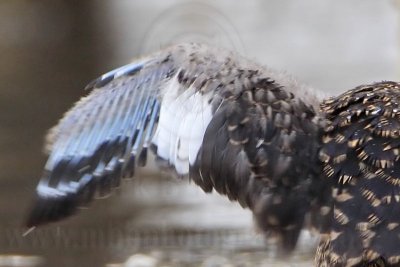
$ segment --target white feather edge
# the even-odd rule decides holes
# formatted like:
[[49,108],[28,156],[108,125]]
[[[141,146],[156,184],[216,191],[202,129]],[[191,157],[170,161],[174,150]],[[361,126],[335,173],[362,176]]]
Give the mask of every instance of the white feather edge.
[[173,77],[161,91],[162,97],[159,121],[152,143],[157,146],[157,155],[161,158],[167,161],[170,165],[174,167],[178,175],[187,175],[189,172],[189,166],[194,164],[203,141],[205,132],[212,118],[212,111],[211,104],[208,103],[212,93],[203,94],[197,91],[191,86],[186,89],[181,86],[177,80],[177,77]]

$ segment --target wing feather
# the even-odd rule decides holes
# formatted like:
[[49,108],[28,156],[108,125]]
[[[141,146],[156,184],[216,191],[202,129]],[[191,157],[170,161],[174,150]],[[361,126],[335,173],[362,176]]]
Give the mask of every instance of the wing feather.
[[[74,108],[70,110],[51,133],[48,148],[51,152],[45,167],[44,173],[37,188],[37,201],[32,211],[27,224],[31,226],[63,218],[75,212],[76,207],[88,203],[97,192],[101,196],[109,194],[111,189],[119,185],[122,174],[126,176],[134,171],[135,161],[142,146],[148,147],[157,119],[159,108],[159,102],[158,95],[164,81],[173,70],[171,61],[165,61],[160,65],[159,60],[165,60],[161,57],[156,60],[152,59],[142,61],[125,66],[106,74],[89,84],[88,88],[93,88],[92,92],[77,103]],[[143,153],[141,162],[145,161]]]

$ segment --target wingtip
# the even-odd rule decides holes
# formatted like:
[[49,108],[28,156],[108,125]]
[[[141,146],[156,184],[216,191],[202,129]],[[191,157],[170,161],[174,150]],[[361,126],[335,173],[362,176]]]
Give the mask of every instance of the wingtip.
[[59,221],[76,213],[77,209],[76,201],[74,198],[68,197],[60,199],[50,198],[42,198],[38,197],[35,201],[25,222],[25,226],[29,229],[35,227],[58,221]]

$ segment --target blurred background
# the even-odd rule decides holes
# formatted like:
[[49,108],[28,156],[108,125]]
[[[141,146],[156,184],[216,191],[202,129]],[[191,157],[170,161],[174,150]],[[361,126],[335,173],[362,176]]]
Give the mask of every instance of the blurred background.
[[289,259],[273,259],[273,245],[264,244],[263,238],[252,228],[251,213],[215,194],[207,195],[187,182],[163,177],[151,167],[127,182],[108,199],[96,201],[90,208],[65,221],[38,229],[24,237],[23,224],[46,158],[42,151],[42,147],[45,133],[75,101],[87,93],[82,89],[92,79],[143,54],[177,42],[188,41],[205,42],[229,48],[270,67],[285,70],[304,82],[320,90],[336,95],[359,84],[383,80],[399,80],[399,0],[352,0],[339,2],[332,0],[251,0],[241,1],[219,0],[199,1],[165,0],[64,1],[60,0],[37,1],[1,0],[0,6],[0,266],[229,266],[311,266],[316,236],[304,233],[297,252]]

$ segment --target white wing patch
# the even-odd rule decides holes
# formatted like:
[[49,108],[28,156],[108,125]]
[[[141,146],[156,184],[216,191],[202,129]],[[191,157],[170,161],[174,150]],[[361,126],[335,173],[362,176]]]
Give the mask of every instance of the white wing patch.
[[212,118],[212,109],[209,100],[212,96],[212,91],[204,95],[191,86],[188,89],[182,88],[175,76],[163,90],[164,95],[161,102],[160,115],[157,129],[152,141],[153,144],[157,146],[157,155],[163,159],[169,162],[170,165],[175,167],[176,171],[179,175],[185,175],[189,173],[189,164],[194,164],[201,146],[206,129]]

